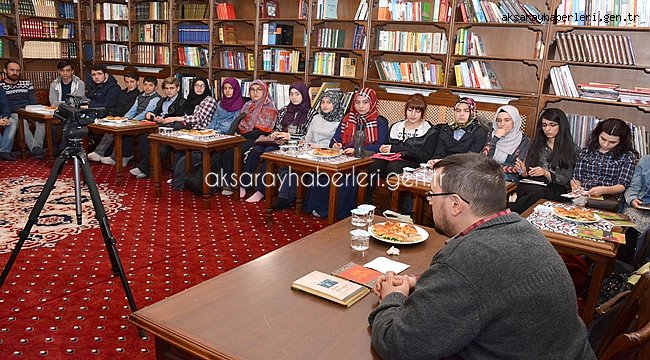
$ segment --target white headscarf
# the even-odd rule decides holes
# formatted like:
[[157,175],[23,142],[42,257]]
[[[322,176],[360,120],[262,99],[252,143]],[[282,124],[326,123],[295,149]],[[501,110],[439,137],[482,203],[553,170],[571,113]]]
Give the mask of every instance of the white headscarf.
[[498,115],[501,111],[505,111],[513,120],[513,129],[507,134],[504,137],[500,138],[496,144],[494,155],[494,159],[498,161],[502,164],[505,163],[507,157],[515,152],[521,143],[522,137],[521,127],[522,119],[518,110],[516,107],[509,105],[504,105],[497,109],[495,118],[493,122],[493,130],[492,135],[494,138],[497,128],[498,130],[497,119]]

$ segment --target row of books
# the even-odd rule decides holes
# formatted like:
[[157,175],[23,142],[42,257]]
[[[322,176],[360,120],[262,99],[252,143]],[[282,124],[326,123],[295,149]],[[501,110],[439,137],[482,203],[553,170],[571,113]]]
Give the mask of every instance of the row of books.
[[247,52],[228,50],[223,51],[219,51],[219,59],[220,63],[219,67],[227,69],[238,70],[246,70],[253,71],[255,67],[255,58],[253,53]]
[[520,23],[543,24],[548,22],[549,16],[538,9],[534,5],[521,2],[517,0],[499,0],[499,2],[486,0],[462,0],[459,5],[463,22],[485,22],[508,23]]
[[312,59],[313,69],[313,74],[319,75],[348,77],[352,78],[356,76],[356,58],[344,57],[342,53],[328,52],[315,52]]
[[133,55],[135,63],[158,65],[170,65],[170,52],[168,47],[157,45],[138,45],[134,47],[134,51]]
[[316,19],[338,19],[338,0],[317,0],[316,9]]
[[317,28],[316,31],[316,37],[315,46],[319,47],[336,48],[343,48],[345,44],[346,31],[345,29],[331,28]]
[[293,41],[294,27],[291,25],[284,24],[272,22],[262,24],[262,45],[292,45]]
[[208,24],[188,24],[184,23],[179,25],[178,26],[178,41],[181,43],[208,44],[210,40],[210,30]]
[[557,9],[557,25],[585,26],[603,26],[626,27],[646,27],[650,26],[650,0],[645,0],[563,0]]
[[449,22],[451,15],[451,0],[434,0],[433,4],[429,1],[414,1],[392,0],[379,0],[378,15],[378,20],[401,21],[420,21]]
[[123,25],[108,23],[104,23],[100,24],[96,24],[98,33],[98,39],[104,41],[121,41],[125,42],[129,41],[129,29],[127,26]]
[[468,60],[454,65],[454,71],[456,82],[456,86],[469,88],[492,89],[502,89],[495,72],[489,62],[474,60]]
[[367,0],[360,0],[359,5],[356,12],[355,13],[354,20],[361,20],[363,21],[367,20],[369,6]]
[[136,24],[135,29],[135,33],[137,37],[137,41],[142,42],[168,42],[168,25],[163,23],[149,23],[147,24]]
[[182,66],[204,67],[209,65],[209,53],[208,49],[197,47],[177,47],[178,64]]
[[105,44],[100,44],[99,49],[100,61],[120,62],[129,62],[129,48],[125,45],[115,44],[111,44],[103,43]]
[[559,56],[562,61],[568,61],[598,63],[628,65],[636,65],[636,58],[630,35],[595,34],[589,33],[573,34],[575,33],[556,33],[556,44]]
[[129,20],[129,13],[128,4],[123,4],[111,3],[105,2],[107,3],[95,3],[95,20]]
[[454,48],[454,54],[457,55],[482,56],[486,56],[486,54],[482,38],[477,34],[473,32],[468,31],[464,28],[458,29],[458,31]]
[[11,14],[14,12],[13,7],[14,1],[12,0],[0,0],[0,13],[5,14]]
[[568,65],[563,65],[558,67],[553,67],[549,70],[549,74],[551,78],[551,84],[553,88],[554,93],[558,96],[569,97],[579,97],[580,95],[574,81],[570,70]]
[[18,5],[18,12],[20,15],[27,16],[52,17],[52,18],[57,17],[57,6],[55,0],[19,0]]
[[76,2],[69,2],[59,1],[58,4],[59,16],[60,18],[71,19],[75,19],[76,17],[76,10],[75,6]]
[[20,26],[21,35],[26,37],[43,38],[49,38],[70,39],[75,37],[75,27],[74,23],[66,23],[60,24],[56,21],[49,20],[29,19],[21,19]]
[[377,50],[386,51],[411,52],[434,54],[445,54],[447,51],[447,41],[446,34],[442,32],[425,33],[409,31],[395,31],[379,30],[377,34]]
[[50,84],[54,79],[58,77],[58,73],[55,71],[26,71],[21,73],[21,78],[31,81],[35,89],[49,89]]
[[165,2],[156,1],[150,2],[137,2],[135,6],[136,16],[136,20],[169,20],[169,3],[165,1]]
[[584,98],[601,100],[616,101],[627,103],[641,104],[645,105],[650,104],[650,88],[636,87],[630,89],[620,88],[620,84],[600,83],[590,82],[588,83],[577,84],[580,90],[580,97]]
[[301,52],[296,50],[276,49],[271,48],[262,50],[262,71],[268,71],[290,73],[296,73],[300,71],[304,71],[304,54]]
[[412,62],[396,62],[376,60],[375,63],[379,77],[382,81],[404,82],[421,84],[436,85],[442,85],[444,82],[444,66],[439,63],[429,63],[420,61]]
[[23,44],[23,57],[28,58],[49,59],[74,58],[78,58],[76,43],[72,42],[63,42],[41,41],[25,41]]
[[222,20],[227,19],[236,19],[236,14],[235,9],[233,4],[228,2],[219,2],[215,5],[216,8],[216,12],[217,18]]
[[[570,130],[573,137],[573,141],[581,148],[585,148],[587,146],[591,132],[601,120],[595,116],[574,114],[567,114],[570,126]],[[650,129],[644,125],[636,125],[628,122],[632,135],[632,140],[634,149],[639,152],[641,157],[650,153],[649,149],[650,141]]]
[[367,35],[365,26],[361,25],[355,25],[355,29],[353,35],[352,48],[355,49],[366,49],[367,41]]
[[205,3],[181,3],[178,7],[176,17],[180,19],[194,20],[198,20],[209,19],[210,15],[210,11],[209,4]]

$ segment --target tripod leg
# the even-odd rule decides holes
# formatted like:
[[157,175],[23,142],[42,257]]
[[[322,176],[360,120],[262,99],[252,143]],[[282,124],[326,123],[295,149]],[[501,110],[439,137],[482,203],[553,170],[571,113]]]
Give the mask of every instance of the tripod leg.
[[3,285],[24,243],[29,236],[32,227],[38,220],[38,218],[46,202],[63,167],[63,166],[68,158],[69,154],[64,151],[55,161],[50,174],[32,210],[31,211],[25,226],[19,233],[19,239],[6,265],[0,277],[0,287]]
[[74,164],[74,170],[73,174],[75,195],[75,199],[76,217],[78,225],[82,225],[82,214],[81,193],[81,189],[79,171],[79,159],[75,156],[73,166]]
[[89,190],[90,195],[95,211],[96,219],[98,220],[104,241],[112,266],[113,271],[120,279],[130,307],[133,313],[138,310],[134,300],[119,257],[115,244],[115,239],[111,232],[103,204],[87,158],[84,152],[81,151],[75,155],[79,161],[84,178]]

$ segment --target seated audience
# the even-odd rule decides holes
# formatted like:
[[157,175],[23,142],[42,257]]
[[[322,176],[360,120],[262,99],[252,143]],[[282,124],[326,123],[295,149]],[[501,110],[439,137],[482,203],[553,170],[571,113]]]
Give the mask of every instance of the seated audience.
[[4,88],[0,86],[0,131],[0,155],[0,160],[9,161],[16,161],[17,159],[11,155],[15,134],[18,128],[18,123],[14,119],[10,117],[10,107]]
[[635,163],[635,157],[633,153],[632,139],[630,129],[626,123],[619,119],[612,118],[599,122],[590,135],[587,147],[581,151],[573,173],[573,178],[570,183],[572,191],[586,190],[590,197],[603,197],[604,202],[590,201],[587,206],[606,208],[617,211],[621,196],[632,179]]
[[650,227],[650,209],[639,209],[640,206],[650,208],[650,155],[645,155],[639,160],[630,183],[624,194],[626,204],[629,206],[625,208],[624,213],[629,216],[636,225],[639,232],[643,232]]
[[372,345],[378,356],[384,359],[596,359],[588,341],[586,328],[577,311],[575,290],[569,273],[558,253],[538,229],[505,207],[505,182],[501,164],[491,158],[470,153],[451,155],[434,164],[434,180],[431,185],[431,191],[425,194],[434,214],[436,231],[449,237],[441,251],[434,255],[430,267],[418,278],[389,272],[378,277],[373,291],[381,302],[371,313],[368,320],[372,328]]
[[[243,105],[241,111],[247,115],[241,120],[236,131],[246,140],[240,147],[242,154],[246,154],[254,145],[256,140],[262,135],[268,135],[274,128],[277,118],[278,112],[272,98],[270,96],[267,84],[261,80],[255,80],[250,84],[249,93],[251,99]],[[223,172],[227,174],[232,174],[234,170],[234,150],[226,150],[222,155]],[[231,194],[235,184],[223,184],[222,194],[227,195]],[[250,177],[245,183],[245,185],[250,185]]]
[[192,82],[189,94],[183,105],[183,111],[184,115],[176,116],[170,116],[165,119],[165,124],[176,122],[182,124],[181,128],[194,129],[205,129],[210,122],[217,107],[217,102],[212,95],[208,80],[197,76]]
[[[17,109],[23,109],[28,105],[32,105],[36,104],[36,98],[33,85],[31,80],[21,79],[21,65],[16,61],[10,60],[5,63],[5,69],[6,77],[0,82],[0,86],[4,89],[10,110],[10,117],[9,124],[5,121],[9,126],[9,130],[11,133],[11,127],[10,123],[18,124],[18,118]],[[33,135],[30,129],[29,122],[25,119],[23,119],[25,142],[29,150],[33,157],[40,159],[44,158],[46,154],[43,148],[45,133],[45,124],[41,122],[34,122],[35,129]],[[11,160],[11,154],[8,155],[7,160]]]
[[418,168],[420,163],[424,163],[431,158],[438,141],[438,129],[432,126],[429,122],[424,120],[427,104],[422,94],[416,93],[408,98],[405,104],[404,111],[405,119],[392,125],[389,131],[388,142],[379,147],[379,152],[373,156],[373,164],[369,166],[368,172],[370,176],[369,185],[366,190],[366,202],[371,202],[372,197],[380,178],[385,178],[390,174],[400,174],[405,167]]
[[[145,120],[146,114],[154,110],[161,98],[156,90],[157,86],[157,79],[152,76],[146,76],[143,80],[143,92],[137,97],[135,102],[129,110],[124,115],[126,118],[134,120]],[[125,167],[133,157],[133,136],[125,136],[122,144],[123,152],[123,166]],[[115,165],[115,152],[110,156],[101,158],[102,163],[111,165]]]
[[[337,90],[326,90],[321,96],[321,101],[310,112],[308,116],[311,120],[304,142],[314,147],[325,148],[329,147],[330,142],[334,134],[344,115],[344,110],[341,103],[342,99],[342,94]],[[290,173],[288,167],[284,167],[279,170],[281,180],[277,198],[272,205],[272,209],[278,210],[288,208],[295,199],[297,188],[297,183],[298,179]]]
[[521,177],[541,182],[546,185],[525,183],[520,183],[517,188],[517,200],[510,205],[510,209],[521,214],[540,199],[545,199],[559,201],[564,199],[559,195],[567,193],[579,150],[572,140],[568,121],[566,115],[561,109],[550,108],[543,111],[540,116],[534,138],[528,152],[526,163],[517,158],[515,167],[521,171]]
[[226,133],[229,130],[232,123],[239,113],[244,104],[244,100],[242,96],[239,82],[233,78],[226,78],[223,82],[221,87],[222,93],[222,98],[217,104],[217,108],[208,127],[222,134]]
[[493,123],[493,130],[489,137],[488,141],[483,150],[483,154],[492,157],[502,165],[506,181],[519,182],[520,174],[520,170],[516,165],[516,160],[525,161],[530,144],[529,138],[520,131],[522,119],[517,108],[510,105],[505,105],[498,108],[496,113],[496,117]]
[[[348,114],[343,118],[330,143],[332,148],[341,150],[346,154],[351,156],[354,152],[354,136],[359,123],[364,130],[365,136],[364,156],[368,156],[378,152],[381,145],[385,144],[388,138],[388,121],[377,111],[377,101],[375,89],[370,88],[362,88],[353,95],[353,104]],[[328,209],[329,189],[329,182],[318,180],[318,184],[328,184],[324,186],[311,186],[305,200],[304,209],[319,217],[327,217],[328,211],[336,211],[336,218],[341,218],[349,215],[351,210],[356,206],[356,188],[352,176],[342,179],[342,185],[339,190],[337,209]]]
[[67,96],[70,95],[81,97],[85,96],[85,83],[78,77],[74,73],[74,69],[72,63],[68,60],[61,60],[57,65],[57,71],[59,75],[50,85],[49,90],[49,101],[51,106],[57,106],[66,100]]
[[[139,75],[134,72],[126,73],[123,77],[126,87],[121,90],[115,78],[111,75],[106,73],[105,66],[101,64],[96,64],[91,67],[90,80],[87,89],[87,97],[91,100],[90,107],[105,107],[111,116],[124,116],[128,110],[132,107],[141,92],[138,88],[139,84]],[[113,143],[113,134],[104,134],[94,151],[88,154],[89,161],[101,161]],[[65,145],[63,141],[62,145]]]
[[454,122],[451,124],[444,124],[438,125],[439,138],[433,155],[433,159],[440,159],[453,154],[471,152],[480,153],[486,142],[488,131],[477,119],[477,110],[475,101],[472,98],[464,97],[458,100],[454,107]]
[[[290,103],[286,106],[279,110],[277,120],[275,124],[274,131],[268,136],[264,135],[257,139],[255,145],[250,151],[245,161],[244,172],[254,178],[263,153],[279,149],[279,145],[287,142],[291,137],[298,138],[305,136],[311,120],[308,116],[311,108],[311,104],[307,87],[303,82],[298,81],[291,84],[289,88],[289,95]],[[245,201],[250,202],[258,202],[264,198],[264,182],[258,181],[255,187],[255,192]],[[266,164],[262,160],[260,174],[266,174]],[[243,185],[240,189],[240,196],[245,196],[245,188]]]
[[[175,124],[181,125],[181,123],[166,119],[170,117],[175,117],[184,115],[184,104],[185,100],[183,96],[179,94],[180,86],[180,81],[175,77],[168,77],[163,80],[162,86],[166,97],[158,101],[156,108],[152,111],[146,113],[145,118],[156,122],[161,127],[171,127]],[[130,170],[130,173],[140,179],[149,177],[150,171],[150,149],[149,142],[147,138],[149,134],[140,134],[137,138],[140,160],[136,166]],[[159,150],[163,153],[167,153],[169,150],[163,147]]]

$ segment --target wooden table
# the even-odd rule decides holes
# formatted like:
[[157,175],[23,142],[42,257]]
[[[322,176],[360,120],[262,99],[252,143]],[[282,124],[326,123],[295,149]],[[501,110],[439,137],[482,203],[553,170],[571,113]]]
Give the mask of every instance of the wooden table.
[[[222,138],[207,140],[200,140],[175,136],[175,133],[165,134],[156,133],[148,136],[150,147],[151,162],[153,167],[153,180],[155,184],[155,193],[159,198],[162,194],[161,183],[161,169],[160,146],[168,145],[177,150],[185,150],[187,154],[187,167],[191,166],[191,156],[190,151],[194,150],[202,152],[202,168],[204,176],[211,172],[211,156],[212,152],[223,151],[230,149],[234,149],[234,175],[238,180],[241,170],[241,151],[240,146],[245,140],[241,136],[235,135],[220,135]],[[210,208],[210,188],[205,180],[203,182],[203,196],[205,208]],[[233,194],[237,200],[239,197],[239,191],[234,191]]]
[[127,125],[120,124],[113,125],[101,123],[96,123],[88,125],[88,129],[93,132],[99,134],[107,133],[114,136],[114,147],[116,174],[116,181],[117,185],[124,185],[122,157],[122,136],[136,136],[143,133],[151,133],[157,131],[158,124],[148,122],[138,123],[139,124]]
[[61,122],[53,116],[53,112],[41,112],[29,111],[25,109],[17,109],[16,112],[19,116],[18,123],[18,139],[20,144],[21,158],[26,159],[26,154],[27,152],[25,140],[23,119],[29,123],[32,122],[40,122],[44,123],[45,129],[45,143],[48,155],[48,160],[52,161],[54,157],[54,147],[52,130],[52,126],[61,124]]
[[[266,255],[136,312],[130,316],[130,321],[155,336],[157,359],[348,359],[369,359],[378,358],[371,348],[370,328],[366,318],[378,303],[377,297],[371,293],[349,308],[303,292],[290,290],[292,281],[316,269],[328,273],[351,261],[362,265],[379,256],[387,256],[386,251],[391,245],[371,239],[369,250],[362,253],[350,249],[350,219],[348,218]],[[428,268],[432,258],[444,245],[446,238],[427,228],[430,238],[421,244],[400,246],[401,255],[390,258],[412,265],[405,273],[419,274]],[[386,221],[380,217],[376,217],[375,222]]]
[[[615,260],[619,245],[611,242],[601,242],[569,235],[558,232],[546,230],[541,227],[542,232],[559,253],[565,253],[585,256],[594,262],[594,266],[589,287],[588,296],[585,305],[584,312],[582,317],[586,325],[589,326],[593,320],[595,310],[599,296],[603,280],[612,266]],[[536,206],[548,200],[541,199],[522,214],[522,217],[527,218],[533,213]],[[539,228],[535,222],[531,223]]]
[[[338,160],[312,159],[300,157],[277,150],[263,154],[261,158],[267,162],[267,172],[271,174],[277,174],[280,167],[285,166],[290,167],[291,171],[298,174],[311,173],[321,173],[329,175],[331,180],[334,174],[339,174],[354,173],[359,174],[358,178],[362,180],[366,180],[366,168],[374,162],[371,157],[359,158],[347,157],[346,161],[340,162]],[[333,224],[336,219],[336,208],[338,193],[338,182],[334,181],[329,181],[329,190],[328,223]],[[271,209],[274,193],[276,189],[272,186],[267,186],[265,193],[266,217],[267,224],[272,223],[272,218],[273,210]],[[298,180],[296,199],[296,213],[300,214],[302,210],[302,202],[304,195],[304,188]],[[365,181],[359,184],[359,188],[357,194],[357,203],[362,203],[365,196]]]
[[[423,208],[423,202],[420,195],[422,195],[431,189],[431,185],[430,180],[426,181],[410,176],[406,177],[403,173],[386,178],[386,186],[388,187],[390,196],[390,206],[391,210],[398,212],[400,194],[403,192],[410,192],[414,197],[412,214],[414,214],[414,219],[415,223],[422,224],[422,217],[424,213]],[[516,191],[516,184],[511,182],[506,182],[506,191],[507,197],[515,191]],[[420,169],[415,171],[421,171]]]

